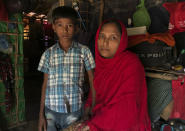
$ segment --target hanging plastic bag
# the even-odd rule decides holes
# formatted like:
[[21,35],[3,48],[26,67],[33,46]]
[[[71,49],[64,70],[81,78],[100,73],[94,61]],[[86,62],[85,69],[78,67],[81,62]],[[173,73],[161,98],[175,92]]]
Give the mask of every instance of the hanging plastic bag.
[[169,21],[170,17],[168,11],[162,6],[154,6],[150,8],[149,7],[148,11],[150,15],[151,20],[151,24],[148,31],[151,34],[160,33],[164,33],[168,31]]
[[151,20],[148,12],[145,6],[145,4],[144,0],[141,0],[141,2],[138,6],[137,4],[136,11],[133,15],[133,25],[136,27],[143,26],[147,26],[147,28],[150,26],[151,22]]
[[173,35],[178,32],[184,32],[185,30],[185,14],[184,16],[185,12],[185,2],[167,2],[162,5],[167,9],[170,14],[170,18],[169,29],[171,34]]

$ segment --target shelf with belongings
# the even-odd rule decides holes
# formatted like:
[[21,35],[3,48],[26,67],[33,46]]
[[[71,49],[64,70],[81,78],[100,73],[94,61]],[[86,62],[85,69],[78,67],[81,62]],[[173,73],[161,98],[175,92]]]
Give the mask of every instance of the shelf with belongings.
[[[185,129],[185,127],[183,127],[185,118],[185,104],[181,101],[185,99],[185,83],[184,85],[185,74],[183,61],[185,57],[184,56],[185,51],[183,47],[185,44],[185,38],[182,32],[182,28],[180,29],[174,34],[172,32],[169,28],[169,24],[172,18],[169,12],[165,7],[166,3],[162,5],[153,6],[145,10],[144,13],[140,9],[140,13],[136,12],[133,16],[135,20],[133,22],[134,28],[138,27],[138,35],[135,30],[133,35],[128,35],[128,49],[136,53],[141,61],[145,69],[146,73],[146,78],[148,90],[148,105],[149,113],[152,123],[152,128],[157,129],[163,129],[166,125],[174,129],[178,129],[180,128]],[[145,21],[136,21],[140,17],[136,15],[142,15],[142,19]],[[142,26],[146,26],[146,31],[143,30]],[[174,3],[174,4],[178,5],[177,2],[171,2],[170,4]],[[178,43],[182,45],[178,47]],[[145,14],[147,16],[143,18]],[[184,17],[178,17],[179,19]],[[174,10],[171,12],[175,13]]]
[[4,129],[8,128],[6,127],[11,127],[16,126],[24,122],[25,118],[25,104],[24,91],[23,84],[24,80],[23,71],[23,28],[22,15],[20,14],[8,15],[7,13],[5,17],[1,17],[1,16],[5,14],[1,14],[4,12],[0,12],[0,114],[1,115],[0,120],[0,127]]

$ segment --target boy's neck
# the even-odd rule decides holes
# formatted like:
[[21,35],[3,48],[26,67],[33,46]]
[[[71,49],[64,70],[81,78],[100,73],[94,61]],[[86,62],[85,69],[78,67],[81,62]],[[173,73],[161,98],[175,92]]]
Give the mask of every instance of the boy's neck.
[[71,46],[72,44],[72,40],[68,40],[70,41],[59,41],[60,48],[61,48],[66,52],[68,52],[68,50]]

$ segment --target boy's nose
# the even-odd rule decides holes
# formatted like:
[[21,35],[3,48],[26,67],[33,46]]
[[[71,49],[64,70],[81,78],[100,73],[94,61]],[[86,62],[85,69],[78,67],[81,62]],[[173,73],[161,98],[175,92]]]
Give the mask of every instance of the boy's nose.
[[63,30],[65,31],[63,32],[68,32],[68,27],[66,25]]

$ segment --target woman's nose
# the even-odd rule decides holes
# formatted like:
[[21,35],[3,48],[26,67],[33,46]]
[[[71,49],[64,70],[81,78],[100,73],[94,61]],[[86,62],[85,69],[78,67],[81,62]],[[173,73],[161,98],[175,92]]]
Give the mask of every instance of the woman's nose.
[[108,38],[104,38],[103,44],[106,48],[109,44],[109,39]]

